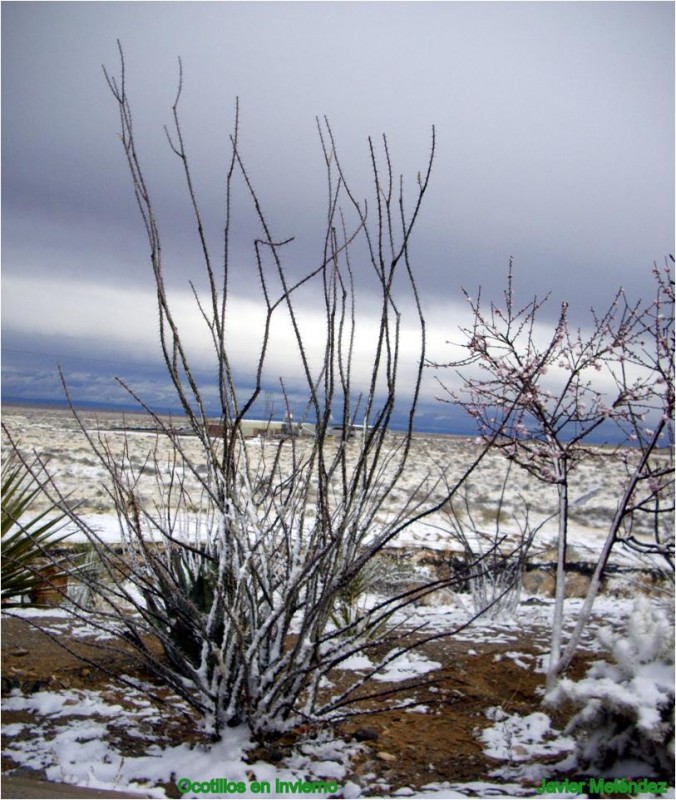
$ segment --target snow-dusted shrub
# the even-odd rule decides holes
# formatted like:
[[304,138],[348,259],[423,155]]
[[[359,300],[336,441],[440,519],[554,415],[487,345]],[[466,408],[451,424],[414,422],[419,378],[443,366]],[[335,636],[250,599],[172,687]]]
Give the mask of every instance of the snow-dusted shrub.
[[624,637],[607,628],[599,631],[599,640],[612,653],[613,663],[602,661],[592,664],[586,677],[579,681],[564,679],[548,697],[548,702],[556,704],[571,700],[580,709],[567,726],[578,740],[578,759],[580,767],[593,773],[613,774],[625,776],[639,771],[643,777],[652,774],[672,776],[674,768],[674,621],[643,596],[636,601]]
[[[440,478],[424,474],[409,492],[405,481],[425,363],[425,324],[410,258],[410,240],[432,172],[434,135],[426,168],[415,178],[413,203],[406,207],[403,178],[396,181],[386,138],[380,154],[369,140],[372,195],[368,209],[348,187],[329,123],[318,126],[328,185],[328,209],[320,216],[322,248],[304,273],[296,252],[284,260],[293,238],[273,233],[241,154],[238,111],[235,116],[225,188],[224,238],[216,255],[206,234],[178,115],[182,78],[173,109],[174,127],[168,141],[185,179],[203,273],[192,280],[197,325],[184,326],[166,274],[159,215],[139,161],[123,65],[119,80],[105,74],[120,115],[121,138],[148,241],[157,301],[160,350],[175,402],[183,412],[179,428],[149,406],[135,389],[119,382],[152,419],[157,436],[145,459],[133,458],[126,439],[121,453],[102,432],[93,432],[74,414],[106,474],[120,529],[121,545],[113,546],[67,504],[56,483],[48,487],[74,524],[84,533],[114,581],[100,581],[92,571],[81,576],[97,597],[98,627],[124,638],[155,674],[201,713],[217,738],[224,727],[246,723],[255,735],[265,735],[304,721],[339,717],[368,680],[426,638],[411,642],[406,628],[392,629],[391,616],[416,600],[451,583],[451,578],[400,589],[374,604],[359,604],[359,593],[372,572],[370,564],[404,528],[441,507],[488,451],[480,448],[457,484],[439,493]],[[251,319],[252,356],[240,358],[241,344],[231,326],[236,302],[231,285],[236,274],[240,283],[258,287],[259,319]],[[327,673],[356,655],[382,652],[389,651],[369,671],[334,695],[324,691]],[[159,502],[149,503],[139,490],[144,474],[156,479]],[[259,426],[269,435],[249,438],[246,415],[265,415]],[[283,362],[273,353],[279,333],[286,337]],[[73,613],[90,620],[90,609],[76,599]],[[272,426],[274,399],[286,418]],[[359,291],[368,292],[367,308],[356,302]],[[406,429],[395,435],[390,428],[399,419]],[[202,348],[195,346],[202,321]]]
[[[449,569],[462,583],[462,589],[470,594],[473,611],[477,614],[484,614],[495,620],[512,616],[520,602],[523,575],[529,551],[535,536],[550,516],[536,524],[531,523],[528,504],[521,498],[521,509],[508,511],[506,502],[511,470],[509,465],[504,474],[494,507],[485,508],[472,493],[470,485],[465,486],[444,508],[447,535],[462,547],[462,557],[455,556],[455,550],[449,559]],[[493,523],[490,527],[487,520]]]
[[486,610],[490,618],[499,619],[513,615],[520,602],[523,561],[517,557],[512,560],[500,559],[498,563],[479,564],[469,581],[472,604],[476,614]]

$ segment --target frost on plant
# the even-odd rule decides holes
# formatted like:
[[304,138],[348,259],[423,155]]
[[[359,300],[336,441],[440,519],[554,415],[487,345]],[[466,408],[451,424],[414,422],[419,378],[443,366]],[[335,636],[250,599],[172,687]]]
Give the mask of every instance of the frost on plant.
[[568,731],[574,733],[578,741],[578,759],[581,767],[593,773],[623,776],[642,770],[641,775],[673,776],[674,767],[674,625],[664,612],[653,605],[648,598],[639,598],[629,619],[625,635],[620,637],[610,629],[599,631],[599,639],[612,656],[612,662],[601,661],[592,665],[586,677],[578,682],[565,678],[547,700],[553,704],[571,701],[580,709],[569,724]]
[[477,518],[476,509],[484,510],[471,494],[471,487],[468,483],[443,509],[448,535],[462,546],[463,558],[449,557],[450,570],[459,569],[459,576],[467,581],[463,585],[470,593],[474,613],[498,619],[512,615],[518,606],[520,600],[522,580],[529,550],[536,535],[549,518],[534,525],[530,520],[530,509],[521,496],[522,513],[507,514],[505,501],[511,472],[510,464],[503,478],[495,511],[488,516],[492,518],[492,526]]
[[[121,533],[121,552],[100,537],[84,517],[65,509],[115,580],[106,583],[89,572],[81,577],[96,594],[99,627],[121,636],[165,683],[200,712],[217,738],[225,726],[246,723],[257,736],[295,726],[298,722],[338,717],[361,694],[362,685],[425,639],[389,623],[395,612],[452,581],[443,579],[398,589],[385,599],[363,606],[358,597],[372,576],[374,560],[405,527],[438,509],[438,479],[424,475],[418,489],[391,504],[405,477],[425,361],[426,326],[411,263],[412,236],[430,179],[435,148],[434,129],[426,169],[418,174],[409,204],[402,179],[394,176],[388,142],[368,142],[372,199],[366,204],[351,191],[328,122],[317,123],[328,189],[321,250],[302,273],[291,237],[273,232],[243,155],[236,104],[225,185],[224,234],[216,249],[207,233],[178,110],[183,88],[182,70],[167,139],[186,187],[202,273],[191,281],[197,322],[202,324],[204,351],[197,359],[189,331],[181,326],[175,297],[166,278],[162,219],[141,166],[122,57],[120,78],[105,74],[119,114],[122,144],[148,243],[157,304],[160,348],[176,406],[182,408],[181,430],[150,408],[136,389],[118,381],[153,421],[157,437],[144,463],[134,463],[125,439],[121,453],[105,434],[79,426],[106,473]],[[257,288],[260,323],[252,333],[256,351],[245,366],[238,361],[231,328],[234,274]],[[324,691],[327,674],[355,655],[372,656],[385,643],[387,652],[367,673],[335,695]],[[248,439],[245,420],[258,412],[274,386],[287,423],[277,433]],[[279,328],[287,330],[289,375],[280,377],[273,350]],[[146,501],[139,490],[145,468],[157,481],[159,503]],[[462,477],[440,500],[443,504],[487,452],[481,449]],[[306,316],[309,304],[323,319],[309,334]],[[75,598],[73,613],[89,620],[89,607]],[[369,348],[366,370],[355,355],[356,346]],[[395,419],[404,420],[404,431],[395,435],[390,431]],[[48,487],[62,507],[64,499],[55,483]],[[357,300],[368,288],[369,313]]]

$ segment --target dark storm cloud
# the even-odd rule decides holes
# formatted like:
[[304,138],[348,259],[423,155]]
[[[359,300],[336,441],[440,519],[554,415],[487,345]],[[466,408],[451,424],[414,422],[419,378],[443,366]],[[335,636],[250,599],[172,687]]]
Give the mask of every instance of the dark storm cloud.
[[[425,167],[432,123],[437,126],[437,154],[432,183],[412,245],[416,274],[434,327],[430,336],[440,347],[459,317],[459,287],[484,288],[499,297],[510,254],[515,258],[517,284],[525,297],[551,289],[557,301],[566,298],[574,310],[605,305],[620,283],[635,297],[647,291],[650,265],[673,249],[674,108],[673,5],[669,3],[179,3],[55,3],[5,3],[2,8],[3,190],[3,341],[22,341],[4,356],[15,388],[28,353],[44,351],[46,336],[57,354],[143,360],[152,350],[156,327],[152,306],[131,316],[131,295],[152,297],[148,251],[117,135],[120,124],[100,67],[119,73],[116,39],[122,40],[139,147],[162,227],[169,283],[182,291],[201,264],[179,163],[168,149],[162,126],[171,122],[180,54],[184,64],[183,122],[210,242],[217,255],[221,247],[224,188],[235,96],[241,97],[242,153],[277,237],[297,236],[286,254],[291,269],[305,270],[320,259],[326,201],[325,172],[314,117],[330,117],[344,165],[360,198],[369,188],[368,136],[387,132],[396,171],[403,171],[412,199],[417,171]],[[253,266],[249,243],[259,231],[242,215],[235,250],[236,262],[245,270]],[[254,274],[245,271],[235,285],[243,299],[255,297]],[[48,285],[50,306],[32,326],[31,316]]]

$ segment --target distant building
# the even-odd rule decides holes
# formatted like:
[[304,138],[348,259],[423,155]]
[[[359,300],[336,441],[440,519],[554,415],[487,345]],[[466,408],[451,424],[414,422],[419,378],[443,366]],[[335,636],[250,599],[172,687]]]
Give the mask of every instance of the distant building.
[[[354,423],[346,426],[346,435],[348,439],[352,438],[354,436],[364,435],[372,430],[374,426]],[[343,425],[335,425],[331,427],[334,435],[339,436],[343,431]]]
[[[246,438],[251,438],[260,436],[267,437],[296,436],[315,436],[315,426],[305,423],[295,423],[291,417],[283,421],[271,420],[242,419],[239,424],[242,435]],[[210,423],[207,428],[210,435],[216,437],[222,436],[224,431],[222,423]]]

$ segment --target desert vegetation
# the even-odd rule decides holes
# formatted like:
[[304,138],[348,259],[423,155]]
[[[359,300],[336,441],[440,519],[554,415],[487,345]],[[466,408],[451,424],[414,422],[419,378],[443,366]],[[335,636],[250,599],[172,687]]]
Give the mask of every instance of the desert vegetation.
[[[464,393],[449,393],[476,420],[481,436],[513,463],[542,483],[556,486],[558,535],[556,610],[552,633],[548,688],[553,690],[558,674],[570,663],[579,635],[587,621],[609,555],[618,538],[637,549],[661,555],[673,572],[674,546],[673,520],[674,310],[674,283],[668,263],[663,270],[654,267],[655,299],[647,305],[631,304],[620,290],[605,313],[594,315],[589,331],[570,327],[568,303],[561,303],[559,320],[549,335],[536,328],[545,300],[534,299],[521,306],[514,293],[511,265],[503,305],[491,301],[488,307],[466,295],[473,314],[473,327],[464,330],[469,354],[465,360],[448,366],[464,369]],[[626,468],[617,504],[574,636],[562,653],[561,635],[566,564],[567,530],[574,505],[585,499],[570,493],[570,475],[591,453],[586,443],[608,423],[621,430],[625,444],[635,443],[633,458],[624,450],[620,456]],[[595,372],[606,379],[605,386],[593,377]],[[639,534],[640,518],[650,520]],[[478,366],[480,371],[469,375],[467,369]]]
[[[134,387],[122,384],[143,415],[141,429],[113,430],[76,408],[64,374],[62,383],[71,408],[66,437],[36,449],[10,417],[3,425],[5,443],[18,466],[39,482],[43,512],[54,512],[89,545],[86,567],[80,553],[59,552],[60,569],[70,570],[81,591],[64,595],[72,618],[100,634],[124,642],[167,689],[201,719],[215,744],[242,727],[260,743],[305,726],[336,725],[364,712],[364,703],[398,695],[380,684],[433,643],[460,638],[477,619],[503,619],[517,613],[527,561],[555,545],[556,578],[546,671],[547,702],[557,708],[570,700],[582,707],[569,728],[580,738],[585,769],[635,755],[660,776],[673,762],[673,647],[673,617],[638,606],[626,634],[648,673],[656,663],[661,671],[650,712],[629,701],[615,709],[610,691],[589,711],[598,682],[610,676],[627,696],[639,690],[628,647],[602,634],[618,665],[595,668],[579,685],[564,677],[586,634],[609,561],[617,551],[658,564],[670,598],[673,590],[673,279],[670,264],[653,272],[654,298],[633,303],[619,291],[605,313],[593,314],[588,330],[572,326],[565,302],[551,332],[539,322],[545,300],[517,301],[512,267],[502,303],[468,298],[474,324],[461,332],[468,357],[452,364],[430,364],[411,245],[433,171],[436,143],[433,128],[425,165],[411,183],[396,175],[387,138],[369,142],[371,197],[358,200],[328,120],[318,121],[318,139],[326,168],[327,202],[323,246],[314,266],[301,274],[285,256],[292,238],[274,229],[247,166],[238,106],[230,141],[222,246],[216,254],[206,233],[179,110],[184,81],[180,72],[168,144],[184,177],[203,274],[192,281],[196,315],[210,344],[210,365],[198,369],[167,286],[161,222],[138,148],[122,50],[119,75],[104,74],[119,115],[123,150],[149,245],[162,356],[182,416],[173,419],[157,413]],[[257,232],[248,242],[264,315],[253,382],[246,382],[228,347],[235,245],[244,201]],[[280,323],[292,330],[300,384],[278,383],[288,427],[277,435],[248,437],[246,420],[274,378],[271,345]],[[477,438],[452,442],[415,433],[415,419],[426,370],[436,369],[444,401],[458,403],[477,421]],[[601,533],[594,547],[590,579],[572,629],[564,613],[573,531],[583,525]],[[470,598],[465,616],[442,629],[417,615],[420,608],[462,593]],[[302,298],[309,294],[320,304],[324,324],[321,342],[305,334]],[[417,545],[440,553],[441,568],[422,570],[393,555]],[[368,374],[357,371],[353,356],[356,338],[372,342]],[[376,326],[365,325],[358,302],[365,283],[378,313]],[[599,732],[623,727],[635,732],[601,751]],[[19,507],[7,520],[31,537]],[[404,327],[415,328],[416,353],[404,346]],[[462,389],[452,389],[448,369],[461,372]],[[404,431],[391,430],[395,411],[407,420]],[[434,686],[425,666],[415,686]],[[110,515],[106,531],[96,522],[96,514]],[[350,669],[350,677],[334,686],[335,675]],[[49,469],[49,456],[59,459],[59,472]]]

